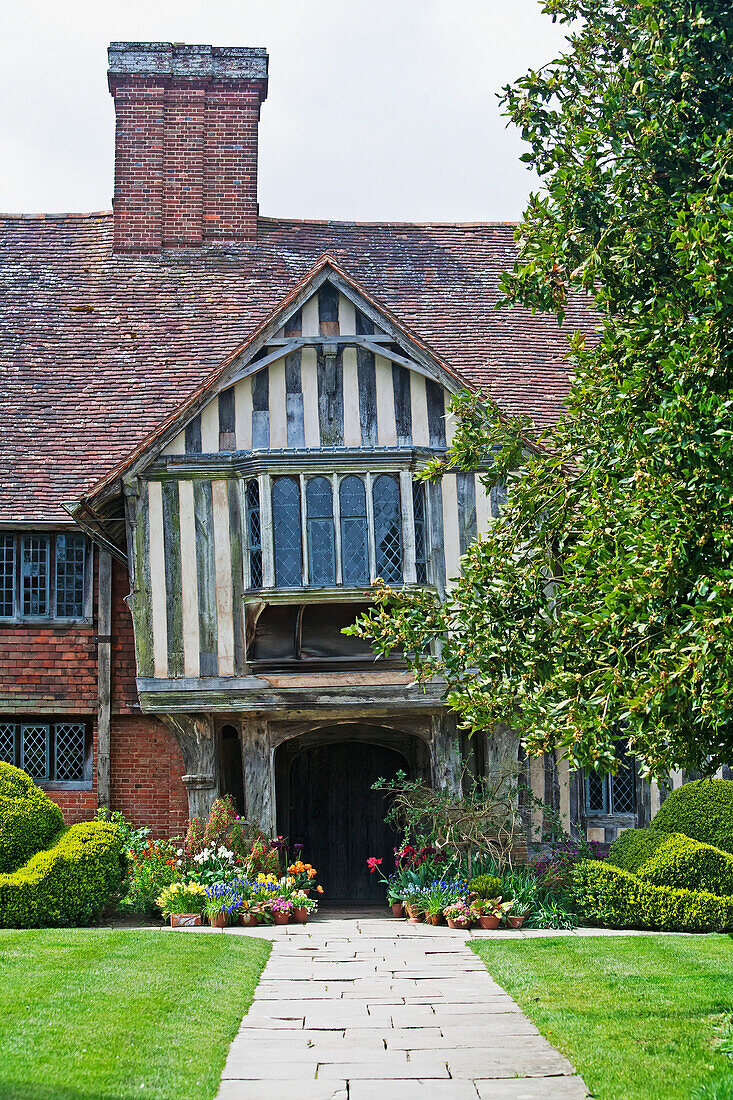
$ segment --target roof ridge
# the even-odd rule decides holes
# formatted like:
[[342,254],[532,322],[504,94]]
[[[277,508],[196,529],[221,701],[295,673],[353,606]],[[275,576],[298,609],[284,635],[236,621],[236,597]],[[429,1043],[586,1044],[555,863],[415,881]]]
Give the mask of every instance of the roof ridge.
[[[447,221],[438,220],[422,221],[392,221],[340,219],[319,219],[288,217],[260,216],[257,222],[275,225],[291,224],[289,225],[346,227],[419,228],[452,228],[463,229],[497,227],[515,227],[519,225],[518,221],[506,220]],[[0,221],[40,221],[86,219],[106,217],[112,217],[114,211],[110,209],[92,211],[33,213],[0,212]]]

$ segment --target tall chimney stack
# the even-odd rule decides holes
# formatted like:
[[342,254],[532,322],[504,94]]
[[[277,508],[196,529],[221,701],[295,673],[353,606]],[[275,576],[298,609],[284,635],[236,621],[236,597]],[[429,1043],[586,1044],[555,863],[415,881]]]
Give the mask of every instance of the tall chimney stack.
[[114,249],[118,252],[153,252],[165,248],[196,246],[211,240],[255,240],[257,228],[257,159],[259,110],[267,94],[268,56],[264,49],[181,44],[115,42],[109,46],[109,87],[115,101],[116,125],[114,211]]

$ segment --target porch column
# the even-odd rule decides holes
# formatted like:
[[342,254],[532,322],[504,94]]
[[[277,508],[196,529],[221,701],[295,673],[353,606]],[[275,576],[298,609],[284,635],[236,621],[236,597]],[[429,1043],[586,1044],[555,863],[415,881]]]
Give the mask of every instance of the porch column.
[[274,837],[276,832],[274,765],[274,753],[268,722],[255,719],[242,721],[241,738],[245,808],[245,816],[248,821],[259,826],[263,833],[270,837]]
[[219,793],[216,740],[212,716],[201,714],[186,715],[180,714],[160,714],[160,718],[174,734],[183,755],[185,771],[182,780],[187,790],[189,818],[196,817],[203,820],[207,818],[212,805]]
[[447,712],[432,716],[431,762],[433,783],[437,789],[445,789],[456,795],[460,795],[462,787],[461,779],[462,763],[459,746],[459,739],[456,721],[453,715]]

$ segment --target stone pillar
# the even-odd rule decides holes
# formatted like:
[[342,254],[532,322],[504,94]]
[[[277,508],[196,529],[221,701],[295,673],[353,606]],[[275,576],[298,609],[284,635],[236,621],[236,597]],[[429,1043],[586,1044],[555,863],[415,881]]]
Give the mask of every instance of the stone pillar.
[[245,815],[248,821],[257,825],[267,836],[274,837],[276,832],[274,765],[274,751],[268,722],[254,719],[250,720],[245,719],[242,723],[242,735],[241,739],[245,808]]
[[461,781],[462,763],[459,747],[459,737],[455,717],[448,711],[432,716],[431,765],[433,785],[439,789],[445,789],[457,795],[461,793],[462,785]]
[[219,794],[217,750],[213,720],[210,715],[199,714],[189,715],[170,714],[158,716],[175,735],[183,756],[185,771],[182,780],[187,790],[189,818],[197,817],[206,820],[212,805]]

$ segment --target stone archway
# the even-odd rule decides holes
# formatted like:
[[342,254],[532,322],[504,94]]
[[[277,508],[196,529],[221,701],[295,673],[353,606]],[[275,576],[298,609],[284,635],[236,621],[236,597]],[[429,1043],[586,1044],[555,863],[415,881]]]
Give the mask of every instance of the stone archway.
[[275,754],[276,799],[278,832],[294,843],[303,843],[305,857],[317,866],[329,900],[384,902],[384,891],[377,876],[369,873],[365,860],[370,856],[381,857],[386,874],[392,868],[393,849],[400,837],[383,821],[387,807],[385,795],[370,788],[379,776],[390,778],[400,769],[412,776],[423,774],[429,765],[427,747],[417,738],[381,727],[360,725],[337,725],[316,730],[281,744]]

